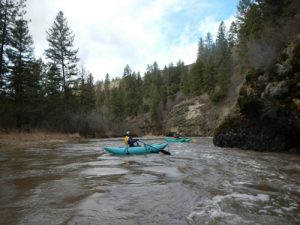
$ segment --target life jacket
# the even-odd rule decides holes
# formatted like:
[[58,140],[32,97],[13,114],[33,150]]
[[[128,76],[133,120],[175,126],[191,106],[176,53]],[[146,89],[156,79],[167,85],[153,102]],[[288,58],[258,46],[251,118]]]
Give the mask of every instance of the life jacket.
[[124,142],[127,146],[129,143],[128,144],[129,139],[129,136],[125,136],[124,138]]

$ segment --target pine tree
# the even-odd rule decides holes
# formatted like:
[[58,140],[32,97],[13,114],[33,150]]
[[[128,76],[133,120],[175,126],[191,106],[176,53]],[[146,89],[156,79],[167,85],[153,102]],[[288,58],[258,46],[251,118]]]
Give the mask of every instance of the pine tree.
[[162,71],[160,71],[160,89],[158,90],[160,94],[161,100],[162,101],[164,106],[166,106],[166,105],[168,98],[168,69],[166,65]]
[[89,72],[86,81],[86,107],[88,112],[95,110],[96,106],[96,98],[95,91],[94,78],[92,74],[92,73]]
[[159,91],[157,87],[153,83],[152,85],[151,90],[150,107],[150,117],[152,125],[155,131],[161,129],[162,125],[162,118],[161,111],[162,111],[160,107],[161,99]]
[[228,41],[226,37],[226,30],[224,22],[222,21],[219,26],[217,35],[216,40],[216,54],[217,60],[222,60],[219,58],[223,58],[223,56],[228,54]]
[[203,62],[199,57],[196,62],[192,67],[190,77],[191,75],[190,84],[190,90],[191,94],[195,96],[200,95],[205,92],[204,69],[204,64]]
[[111,89],[111,94],[110,94],[108,106],[110,118],[114,121],[122,121],[124,118],[124,96],[121,94],[123,94],[120,90],[120,89],[115,87]]
[[12,0],[0,0],[0,92],[2,92],[4,87],[5,81],[5,74],[8,72],[7,67],[8,63],[6,59],[7,58],[6,51],[8,47],[10,44],[9,43],[12,37],[11,31],[15,25],[15,20],[17,16],[20,16],[25,14],[25,12],[21,10],[24,8],[25,0],[18,0],[20,1]]
[[238,30],[237,25],[235,21],[233,21],[230,26],[228,33],[228,43],[230,48],[231,48],[236,45],[238,41],[238,36],[237,38],[238,32]]
[[192,83],[191,80],[191,75],[190,75],[191,73],[186,70],[188,69],[185,69],[182,75],[181,81],[181,85],[180,89],[185,96],[187,96],[191,94],[191,88],[190,88]]
[[104,84],[104,92],[105,98],[108,98],[109,96],[110,87],[111,81],[110,83],[110,78],[109,74],[106,74]]
[[68,26],[68,22],[61,10],[56,17],[54,23],[47,33],[47,40],[49,44],[49,48],[45,50],[45,54],[47,58],[51,60],[57,67],[60,71],[60,74],[62,78],[62,86],[64,94],[65,100],[65,106],[69,105],[70,91],[71,85],[74,81],[73,77],[78,74],[77,68],[77,64],[78,60],[77,55],[78,49],[73,50],[73,44],[75,36],[72,32]]
[[80,107],[83,112],[90,112],[94,110],[95,108],[96,100],[95,87],[93,83],[93,79],[94,79],[91,73],[86,71],[85,68],[82,68],[81,75],[80,94]]
[[9,79],[10,83],[10,87],[13,91],[16,110],[16,117],[17,127],[20,128],[22,127],[24,111],[24,108],[26,104],[25,99],[28,92],[29,87],[35,85],[30,82],[33,59],[33,43],[32,38],[29,32],[27,21],[23,19],[20,19],[15,22],[15,27],[11,28],[10,31],[12,35],[10,42],[10,47],[7,51],[8,57],[10,61],[10,74]]
[[95,90],[96,104],[96,108],[97,112],[100,112],[102,107],[104,106],[105,99],[103,87],[104,87],[103,81],[97,81],[95,85]]
[[120,90],[123,94],[122,93],[124,100],[124,107],[125,115],[128,116],[137,116],[138,113],[140,109],[142,101],[142,98],[141,93],[142,93],[140,84],[141,80],[141,78],[139,74],[138,75],[130,69],[131,68],[127,65],[124,70],[123,77],[120,83]]
[[215,45],[212,38],[212,34],[209,32],[208,32],[204,41],[204,45],[203,54],[201,61],[205,64],[209,64],[213,62],[214,58],[214,55]]
[[40,58],[39,60],[35,60],[31,63],[29,76],[27,80],[26,86],[27,88],[25,96],[25,100],[26,106],[25,110],[27,113],[27,120],[30,126],[32,127],[36,127],[42,123],[45,119],[47,119],[45,116],[45,94],[44,83],[43,83],[45,79],[45,66],[42,60]]
[[207,46],[206,42],[211,42],[211,35],[207,33],[207,40],[204,41],[202,37],[199,40],[198,44],[197,59],[195,63],[192,67],[188,79],[185,80],[184,87],[183,86],[184,93],[190,93],[195,96],[202,94],[204,91],[204,62],[208,62],[209,50]]
[[109,102],[111,91],[111,84],[110,75],[108,74],[106,74],[105,79],[103,84],[102,93],[103,97],[101,98],[103,98],[103,102],[102,103],[107,106],[107,105]]
[[167,91],[167,96],[168,98],[173,97],[174,97],[174,96],[176,92],[176,83],[173,82],[173,78],[175,73],[175,69],[173,63],[170,63],[167,68],[167,73],[164,75],[166,75],[167,85],[166,83]]
[[48,117],[53,118],[51,117],[55,117],[63,112],[63,107],[62,90],[61,83],[62,83],[59,69],[57,68],[56,64],[50,63],[47,66],[48,68],[45,75],[44,85],[46,98],[45,101],[46,106],[45,107],[45,112],[47,116]]
[[[150,97],[151,87],[152,82],[153,78],[152,74],[153,66],[151,65],[147,65],[146,73],[144,74],[143,85],[143,95],[145,99],[146,102],[149,97]],[[144,107],[147,108],[147,107],[148,106]],[[146,105],[148,105],[147,103]],[[146,110],[147,112],[147,109]]]
[[168,97],[174,97],[179,90],[180,88],[180,82],[181,66],[181,62],[180,60],[177,64],[177,66],[174,66],[173,63],[170,63],[168,69],[168,83],[167,87],[168,93]]
[[200,58],[200,60],[203,56],[205,52],[205,46],[203,38],[201,37],[199,40],[198,45],[197,58]]

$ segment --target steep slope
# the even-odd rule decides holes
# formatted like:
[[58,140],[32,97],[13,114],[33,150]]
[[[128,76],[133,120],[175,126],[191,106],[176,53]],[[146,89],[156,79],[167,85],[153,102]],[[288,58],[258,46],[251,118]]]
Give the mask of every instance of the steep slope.
[[243,81],[243,77],[240,73],[238,67],[236,66],[230,79],[230,83],[229,90],[225,99],[218,103],[212,102],[207,94],[202,95],[198,97],[190,98],[174,106],[168,115],[164,127],[165,133],[172,131],[178,132],[183,135],[190,136],[213,136],[214,130],[219,126],[229,113],[234,105],[237,99],[240,87]]
[[226,119],[216,131],[214,137],[214,144],[221,147],[238,147],[244,149],[251,149],[261,151],[281,151],[300,152],[300,53],[300,33],[294,42],[291,43],[280,55],[277,62],[268,71],[251,70],[247,72],[245,82],[241,88],[235,111],[231,116]]

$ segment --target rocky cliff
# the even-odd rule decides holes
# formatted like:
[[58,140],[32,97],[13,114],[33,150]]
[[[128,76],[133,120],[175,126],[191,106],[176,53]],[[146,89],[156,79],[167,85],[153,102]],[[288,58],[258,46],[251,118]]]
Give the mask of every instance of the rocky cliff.
[[[216,109],[209,99],[208,95],[202,95],[202,96],[189,99],[178,104],[174,106],[168,116],[168,119],[164,127],[166,131],[170,131],[177,132],[185,136],[212,136],[214,130],[220,123],[220,115],[219,110]],[[229,108],[224,106],[221,110],[226,114],[228,114]]]
[[250,70],[246,73],[244,85],[241,88],[235,109],[225,121],[216,129],[213,141],[215,145],[222,147],[236,147],[244,149],[251,149],[261,151],[281,151],[300,152],[300,35],[298,35],[295,41],[288,46],[279,56],[276,64],[266,71]]
[[223,121],[229,113],[237,100],[239,90],[243,80],[243,76],[239,72],[239,70],[236,66],[230,79],[230,85],[227,97],[221,102],[217,103],[212,102],[207,94],[203,94],[203,95],[185,100],[174,106],[168,115],[164,127],[165,133],[172,131],[177,132],[185,136],[213,136],[215,130]]

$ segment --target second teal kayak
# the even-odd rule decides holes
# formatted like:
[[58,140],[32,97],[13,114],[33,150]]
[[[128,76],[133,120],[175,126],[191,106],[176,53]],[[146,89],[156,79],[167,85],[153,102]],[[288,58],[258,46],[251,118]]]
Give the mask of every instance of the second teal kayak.
[[166,142],[190,142],[193,140],[190,138],[176,138],[170,137],[166,137],[164,138]]

